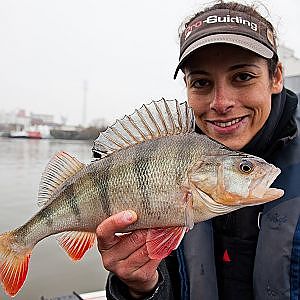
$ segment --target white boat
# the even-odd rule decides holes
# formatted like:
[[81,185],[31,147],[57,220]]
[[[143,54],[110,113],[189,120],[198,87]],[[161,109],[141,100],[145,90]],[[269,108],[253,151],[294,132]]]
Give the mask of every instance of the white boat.
[[105,291],[95,291],[97,292],[92,292],[88,293],[80,294],[80,297],[85,300],[107,300]]
[[27,138],[34,139],[51,138],[49,126],[45,125],[38,125],[34,126],[30,126],[29,128],[26,128],[21,130],[11,131],[9,135],[9,137],[14,138]]
[[18,130],[20,131],[10,131],[9,136],[9,137],[14,138],[28,138],[29,136],[27,131],[23,130]]
[[59,296],[57,297],[46,298],[43,296],[42,295],[41,300],[74,300],[78,299],[85,300],[107,300],[106,296],[106,292],[104,290],[102,291],[98,291],[80,294],[74,292],[70,295]]

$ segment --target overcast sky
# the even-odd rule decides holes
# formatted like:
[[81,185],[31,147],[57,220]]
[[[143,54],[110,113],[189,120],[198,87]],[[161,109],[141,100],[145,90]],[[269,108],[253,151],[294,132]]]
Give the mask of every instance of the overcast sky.
[[[83,116],[84,81],[87,81],[87,121],[104,117],[109,123],[120,117],[131,112],[142,104],[161,98],[185,100],[185,88],[180,76],[174,82],[173,74],[178,58],[178,28],[184,18],[191,15],[208,2],[199,0],[34,0],[0,0],[0,111],[11,111],[17,108],[24,108],[28,112],[55,114],[57,121],[61,115],[67,117],[68,123],[77,124],[82,122]],[[300,0],[271,0],[262,2],[270,11],[270,18],[278,32],[279,41],[295,51],[295,55],[300,58],[300,41],[299,37],[300,20]],[[267,12],[261,7],[262,11],[266,17]]]

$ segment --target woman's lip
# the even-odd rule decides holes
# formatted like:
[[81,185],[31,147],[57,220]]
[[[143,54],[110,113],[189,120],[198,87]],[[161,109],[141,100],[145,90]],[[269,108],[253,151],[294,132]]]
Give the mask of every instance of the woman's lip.
[[220,120],[208,121],[212,123],[213,123],[213,124],[223,128],[228,127],[235,124],[236,123],[240,122],[242,118],[243,117],[239,117],[237,118],[226,120]]
[[207,120],[207,122],[209,125],[215,132],[223,134],[229,134],[233,132],[239,128],[241,126],[246,123],[246,116],[241,117],[225,120]]

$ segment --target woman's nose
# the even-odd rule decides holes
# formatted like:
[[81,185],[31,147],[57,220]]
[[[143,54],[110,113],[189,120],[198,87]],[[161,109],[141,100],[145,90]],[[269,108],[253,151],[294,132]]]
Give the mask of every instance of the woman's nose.
[[228,112],[232,109],[234,105],[234,101],[232,97],[232,95],[230,95],[230,91],[228,91],[223,87],[219,87],[214,89],[214,92],[212,96],[212,100],[210,104],[210,108],[216,112],[220,114],[224,114]]

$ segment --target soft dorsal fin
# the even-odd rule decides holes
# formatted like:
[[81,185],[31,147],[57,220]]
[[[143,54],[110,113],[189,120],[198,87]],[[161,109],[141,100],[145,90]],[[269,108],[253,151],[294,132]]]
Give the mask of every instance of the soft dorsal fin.
[[93,151],[101,155],[101,158],[106,156],[114,152],[145,141],[171,135],[175,135],[194,131],[194,117],[192,109],[188,106],[186,102],[180,103],[176,100],[166,100],[162,98],[161,100],[152,102],[143,106],[132,114],[128,116],[124,116],[121,120],[117,120],[112,126],[108,127],[105,131],[100,133],[99,137],[94,142]]
[[56,154],[49,162],[44,171],[42,175],[38,195],[38,205],[41,206],[45,205],[51,197],[67,179],[77,173],[84,165],[84,164],[79,161],[65,152],[61,151]]

